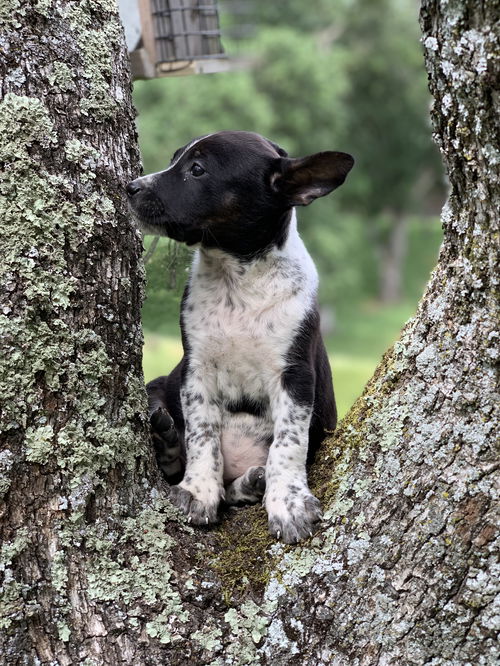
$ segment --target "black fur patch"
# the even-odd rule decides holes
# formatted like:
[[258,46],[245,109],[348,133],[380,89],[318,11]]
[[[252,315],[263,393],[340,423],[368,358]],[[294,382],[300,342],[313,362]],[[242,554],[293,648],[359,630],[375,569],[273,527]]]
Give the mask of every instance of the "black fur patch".
[[313,413],[309,433],[308,463],[312,462],[314,455],[325,435],[325,430],[334,430],[337,422],[337,415],[333,390],[332,376],[329,361],[320,332],[320,322],[319,313],[316,307],[307,314],[293,341],[287,356],[287,367],[282,377],[283,386],[294,400],[301,405],[313,405]]
[[229,412],[233,413],[237,413],[241,412],[246,413],[259,417],[263,416],[269,406],[261,402],[256,402],[250,398],[243,396],[240,400],[226,404],[225,407]]

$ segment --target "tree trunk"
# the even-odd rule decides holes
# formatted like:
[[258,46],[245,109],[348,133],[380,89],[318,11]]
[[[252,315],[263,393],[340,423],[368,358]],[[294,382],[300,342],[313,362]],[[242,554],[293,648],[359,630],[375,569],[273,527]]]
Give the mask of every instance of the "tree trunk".
[[493,664],[498,654],[495,633],[498,629],[494,479],[498,413],[494,367],[497,356],[495,288],[499,165],[495,146],[494,73],[498,71],[494,0],[447,3],[424,0],[421,17],[431,90],[436,100],[431,114],[453,188],[443,215],[444,241],[438,264],[417,311],[336,433],[326,443],[311,474],[312,485],[326,512],[320,533],[299,548],[271,543],[262,507],[242,509],[225,516],[219,529],[190,529],[168,504],[145,444],[140,369],[138,241],[124,215],[118,187],[137,168],[128,92],[115,18],[103,4],[52,2],[12,7],[8,74],[0,113],[4,127],[6,257],[3,366],[4,429],[10,446],[0,456],[3,489],[1,645],[6,664],[287,664],[308,665]]
[[141,363],[142,334],[140,324],[143,274],[140,237],[128,218],[122,185],[138,175],[139,163],[127,59],[114,1],[84,2],[18,2],[2,6],[2,100],[0,104],[2,221],[1,371],[0,378],[2,449],[0,455],[1,533],[0,663],[80,663],[80,651],[92,653],[94,637],[102,633],[105,607],[92,602],[92,572],[102,547],[96,541],[101,534],[110,548],[123,531],[112,532],[118,517],[144,508],[157,475],[150,464]]

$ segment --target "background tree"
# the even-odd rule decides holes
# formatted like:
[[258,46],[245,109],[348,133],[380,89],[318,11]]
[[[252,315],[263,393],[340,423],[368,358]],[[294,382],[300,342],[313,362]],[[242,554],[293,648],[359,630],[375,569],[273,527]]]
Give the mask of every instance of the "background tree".
[[[9,243],[8,266],[15,278],[9,291],[8,354],[4,354],[6,402],[8,449],[2,453],[4,502],[2,554],[2,652],[7,663],[161,664],[347,664],[491,664],[498,658],[495,559],[495,443],[498,439],[498,404],[494,368],[497,356],[496,247],[499,176],[494,144],[498,36],[495,32],[496,2],[463,1],[459,6],[424,0],[421,20],[431,88],[436,101],[432,117],[453,188],[443,219],[445,238],[439,262],[417,312],[334,437],[329,439],[311,476],[314,491],[322,498],[326,516],[319,534],[299,548],[270,543],[261,506],[228,515],[217,531],[192,530],[178,519],[163,497],[151,459],[145,451],[135,359],[137,292],[127,280],[138,250],[128,223],[113,229],[83,217],[73,205],[81,191],[117,192],[117,179],[107,160],[73,164],[65,133],[87,127],[86,110],[93,118],[91,133],[106,157],[115,156],[121,168],[136,156],[130,131],[126,145],[116,127],[131,128],[121,52],[111,38],[117,18],[102,5],[43,5],[53,20],[45,25],[33,5],[13,9],[7,40],[14,48],[6,78],[18,87],[2,100],[1,113],[10,130],[5,150]],[[57,95],[44,98],[46,69],[66,63],[66,74],[92,65],[82,57],[94,29],[106,35],[95,64],[101,80],[78,78],[70,101],[75,112],[65,122]],[[129,357],[135,370],[125,383],[123,370]],[[19,84],[19,61],[31,78]],[[39,67],[32,65],[35,44],[41,49]],[[56,55],[42,51],[63,40]],[[30,243],[17,242],[21,228]],[[38,197],[24,205],[30,190]],[[118,287],[116,275],[126,274]]]
[[344,195],[348,207],[359,212],[366,221],[366,234],[376,251],[378,268],[379,298],[382,302],[395,302],[402,298],[403,267],[407,252],[407,222],[412,214],[431,211],[441,196],[443,185],[437,151],[429,140],[429,125],[426,109],[428,105],[420,50],[416,46],[418,42],[417,8],[414,2],[395,2],[391,0],[358,0],[350,6],[345,18],[346,29],[338,39],[349,54],[346,67],[350,87],[344,103],[347,107],[345,131],[354,154],[359,155],[355,184]]

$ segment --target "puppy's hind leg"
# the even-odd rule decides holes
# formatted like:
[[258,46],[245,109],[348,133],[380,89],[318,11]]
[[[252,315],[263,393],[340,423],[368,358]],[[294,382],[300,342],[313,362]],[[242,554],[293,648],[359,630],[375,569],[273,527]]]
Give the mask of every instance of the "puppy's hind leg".
[[226,489],[225,500],[227,504],[232,505],[243,503],[248,504],[256,503],[262,499],[265,491],[265,468],[260,466],[251,466],[244,474],[233,481]]
[[146,387],[149,405],[149,415],[152,441],[155,451],[157,462],[160,469],[169,483],[178,483],[182,477],[184,469],[182,450],[183,437],[176,427],[173,419],[168,410],[164,387],[167,377],[161,377],[149,383]]
[[166,409],[162,407],[158,407],[150,416],[151,434],[157,461],[159,467],[169,483],[174,483],[182,476],[183,468],[181,457],[181,443],[179,435],[176,429],[172,418]]

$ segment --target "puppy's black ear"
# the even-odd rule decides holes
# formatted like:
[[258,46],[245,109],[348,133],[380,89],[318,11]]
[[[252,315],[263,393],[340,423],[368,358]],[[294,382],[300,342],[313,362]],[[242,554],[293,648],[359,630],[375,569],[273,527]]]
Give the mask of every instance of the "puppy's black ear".
[[340,152],[324,151],[304,158],[292,159],[285,158],[280,161],[279,169],[273,175],[271,180],[272,188],[286,197],[291,205],[307,205],[317,198],[327,195],[342,184],[355,162],[351,155]]

